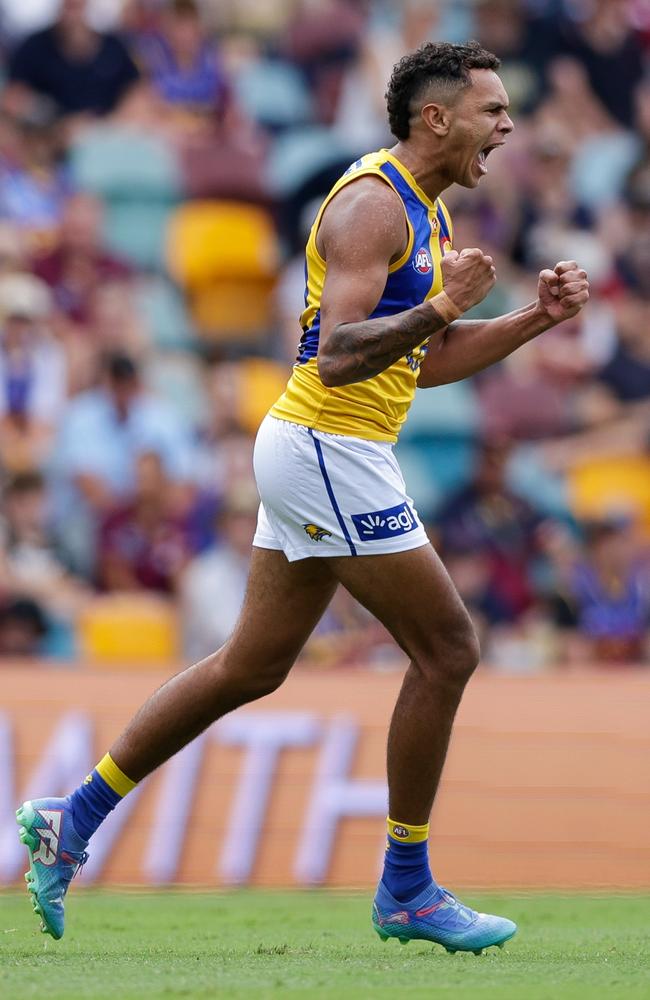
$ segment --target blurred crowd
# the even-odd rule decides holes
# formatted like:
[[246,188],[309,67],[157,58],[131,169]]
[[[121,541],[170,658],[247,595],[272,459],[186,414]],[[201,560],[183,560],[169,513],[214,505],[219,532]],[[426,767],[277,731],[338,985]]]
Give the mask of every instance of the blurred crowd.
[[[593,299],[583,313],[472,380],[419,392],[397,450],[410,492],[480,631],[485,662],[496,669],[529,672],[581,664],[645,664],[650,654],[650,13],[649,0],[278,0],[26,0],[0,3],[0,480],[0,656],[180,661],[205,655],[227,637],[242,601],[257,505],[250,458],[256,426],[285,384],[300,335],[304,241],[319,202],[342,171],[361,153],[394,143],[387,129],[383,91],[395,60],[424,41],[476,39],[499,55],[516,129],[476,191],[452,190],[444,197],[455,221],[455,247],[478,246],[495,258],[499,281],[475,315],[493,317],[533,299],[539,270],[574,257],[589,271]],[[397,656],[384,631],[346,595],[340,592],[303,655],[312,664],[390,663]]]

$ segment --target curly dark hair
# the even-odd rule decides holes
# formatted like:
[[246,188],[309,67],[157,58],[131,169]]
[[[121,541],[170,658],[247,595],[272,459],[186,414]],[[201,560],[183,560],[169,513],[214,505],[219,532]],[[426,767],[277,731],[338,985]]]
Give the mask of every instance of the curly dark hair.
[[427,43],[401,58],[394,68],[389,83],[386,97],[390,128],[397,139],[404,140],[409,138],[413,99],[420,95],[427,86],[434,81],[451,91],[471,86],[470,69],[499,69],[500,63],[499,58],[474,41],[464,44],[456,44],[445,42]]

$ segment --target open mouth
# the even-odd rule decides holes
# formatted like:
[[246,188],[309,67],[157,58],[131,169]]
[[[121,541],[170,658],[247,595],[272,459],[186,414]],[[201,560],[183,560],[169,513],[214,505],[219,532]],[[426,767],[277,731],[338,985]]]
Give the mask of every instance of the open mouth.
[[483,175],[487,173],[487,168],[486,164],[487,158],[493,150],[503,144],[501,143],[491,144],[486,146],[478,153],[476,162],[478,166],[479,172]]

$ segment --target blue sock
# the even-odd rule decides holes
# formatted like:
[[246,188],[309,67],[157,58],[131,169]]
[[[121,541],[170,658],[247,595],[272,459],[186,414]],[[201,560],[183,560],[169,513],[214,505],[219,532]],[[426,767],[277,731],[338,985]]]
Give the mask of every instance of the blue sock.
[[386,888],[398,902],[407,902],[417,896],[433,882],[428,859],[428,825],[421,827],[414,827],[396,823],[389,819],[389,831],[382,880]]
[[73,826],[80,837],[88,841],[108,814],[114,809],[124,796],[135,784],[123,774],[107,754],[80,786],[69,797],[71,807]]

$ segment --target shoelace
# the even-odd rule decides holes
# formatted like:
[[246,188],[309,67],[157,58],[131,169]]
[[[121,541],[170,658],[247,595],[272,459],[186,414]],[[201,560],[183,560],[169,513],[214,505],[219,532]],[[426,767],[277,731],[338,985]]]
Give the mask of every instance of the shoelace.
[[79,854],[72,852],[65,851],[66,858],[64,860],[70,859],[68,863],[75,866],[73,872],[66,880],[68,883],[76,877],[86,864],[89,858],[88,852],[84,851]]
[[452,892],[441,886],[439,886],[446,900],[460,910],[466,911],[467,915],[473,918],[477,914],[472,909],[464,904],[460,903]]

